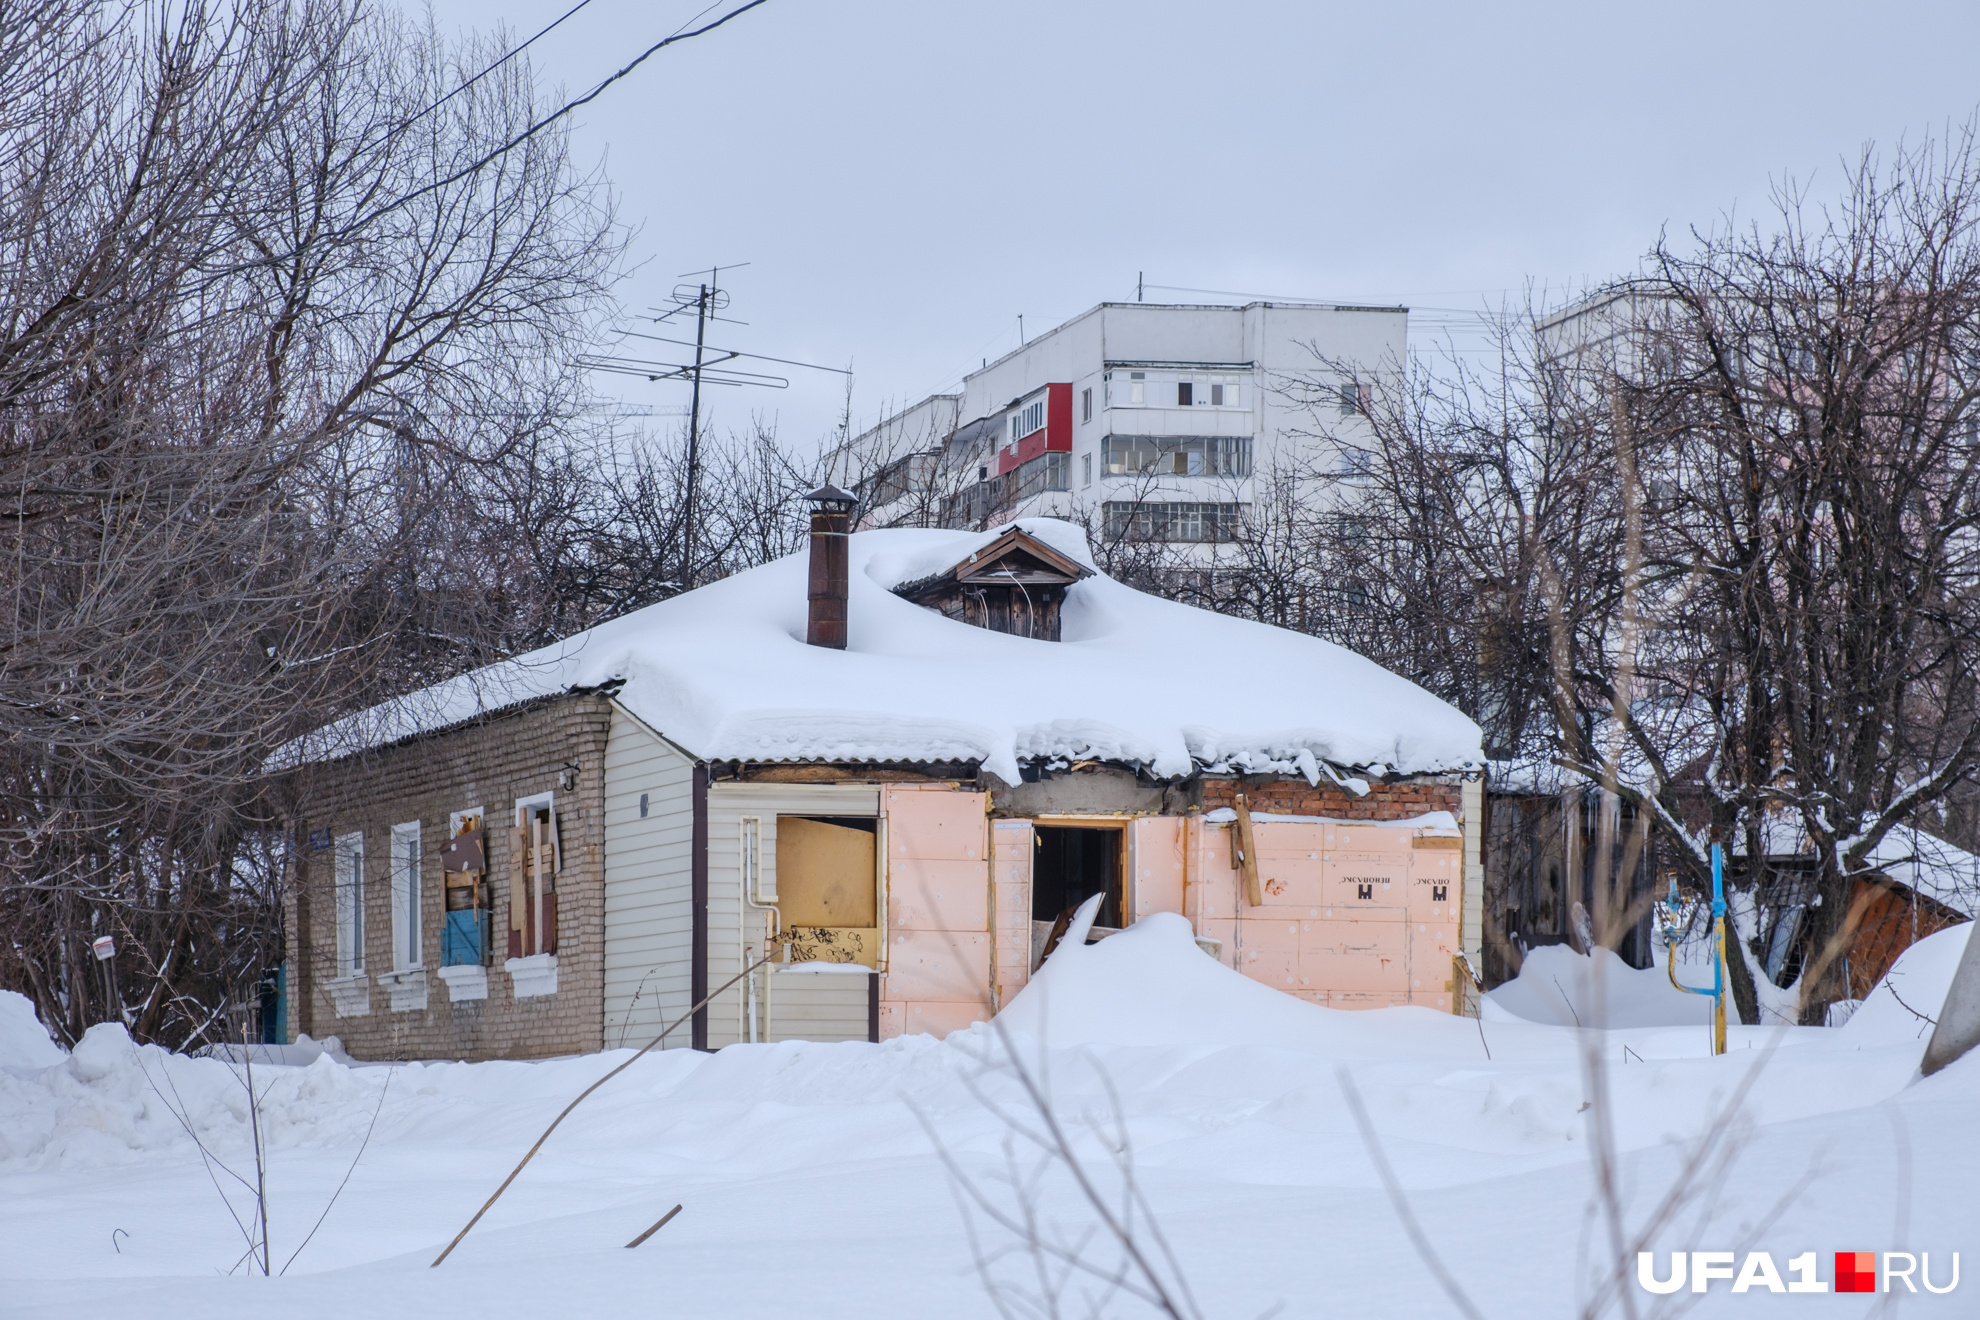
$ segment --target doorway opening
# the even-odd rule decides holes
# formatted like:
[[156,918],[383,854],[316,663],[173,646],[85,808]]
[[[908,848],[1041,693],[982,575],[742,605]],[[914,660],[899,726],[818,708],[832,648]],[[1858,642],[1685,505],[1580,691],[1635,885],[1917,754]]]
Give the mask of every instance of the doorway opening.
[[1054,921],[1095,893],[1106,895],[1093,922],[1097,927],[1116,928],[1123,926],[1123,830],[1116,824],[1101,826],[1036,826],[1032,886],[1034,921]]

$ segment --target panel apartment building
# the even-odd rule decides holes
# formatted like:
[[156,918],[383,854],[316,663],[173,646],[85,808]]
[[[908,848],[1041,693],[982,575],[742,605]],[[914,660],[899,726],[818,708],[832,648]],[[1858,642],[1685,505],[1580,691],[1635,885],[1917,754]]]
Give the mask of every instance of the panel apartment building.
[[960,393],[934,395],[886,418],[835,453],[831,475],[861,494],[864,526],[922,525],[980,529],[1019,516],[1056,516],[1084,522],[1106,535],[1201,546],[1205,555],[1233,536],[1262,483],[1281,473],[1357,471],[1369,439],[1365,417],[1376,382],[1399,371],[1406,344],[1407,308],[1257,302],[1241,306],[1103,303],[966,376]]

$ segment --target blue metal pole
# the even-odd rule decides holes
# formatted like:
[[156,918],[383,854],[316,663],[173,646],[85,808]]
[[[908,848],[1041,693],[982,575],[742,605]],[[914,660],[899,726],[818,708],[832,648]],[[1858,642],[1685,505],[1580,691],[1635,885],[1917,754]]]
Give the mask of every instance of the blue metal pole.
[[1727,1029],[1725,1005],[1726,916],[1727,912],[1723,884],[1723,852],[1721,844],[1715,841],[1711,846],[1713,891],[1712,912],[1714,923],[1714,1054],[1725,1054]]

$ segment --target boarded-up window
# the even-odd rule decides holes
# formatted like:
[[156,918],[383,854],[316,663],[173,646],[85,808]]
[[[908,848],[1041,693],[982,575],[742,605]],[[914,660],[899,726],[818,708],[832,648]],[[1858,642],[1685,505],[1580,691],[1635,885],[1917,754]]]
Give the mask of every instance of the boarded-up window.
[[792,961],[820,960],[874,965],[878,955],[875,835],[872,822],[779,816],[776,837],[776,902]]
[[455,836],[440,853],[444,882],[443,965],[478,965],[484,960],[487,943],[487,914],[486,856],[481,814],[478,810],[456,814]]
[[520,821],[511,834],[511,866],[509,956],[515,958],[557,952],[557,920],[555,880],[557,856],[556,819],[552,806],[532,804],[519,809]]

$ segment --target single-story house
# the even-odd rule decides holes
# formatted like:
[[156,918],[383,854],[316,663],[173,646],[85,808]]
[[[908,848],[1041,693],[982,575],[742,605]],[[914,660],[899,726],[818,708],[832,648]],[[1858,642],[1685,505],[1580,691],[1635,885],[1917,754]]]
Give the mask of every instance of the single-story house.
[[1410,1004],[1463,1012],[1465,986],[1453,958],[1479,952],[1483,762],[1475,723],[1413,684],[1340,646],[1140,594],[1096,571],[1080,528],[1034,518],[982,533],[910,529],[849,533],[851,498],[829,488],[815,494],[810,551],[711,584],[327,727],[285,752],[299,802],[289,916],[288,1035],[338,1036],[356,1057],[532,1057],[643,1043],[683,1016],[669,1047],[947,1032],[986,1018],[1018,991],[1081,900],[1102,895],[1096,937],[1158,910],[1186,914],[1207,954],[1283,992],[1339,1008]]

